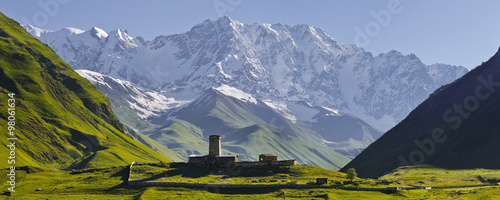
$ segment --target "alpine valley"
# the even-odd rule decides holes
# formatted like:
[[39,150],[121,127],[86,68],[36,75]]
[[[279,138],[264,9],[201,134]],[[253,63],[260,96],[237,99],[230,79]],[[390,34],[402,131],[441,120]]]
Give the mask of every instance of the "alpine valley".
[[[500,196],[499,125],[500,52],[470,72],[462,67],[441,64],[425,65],[413,54],[406,55],[393,51],[375,56],[356,46],[337,43],[320,28],[305,25],[263,24],[242,24],[227,17],[203,22],[184,33],[158,37],[150,41],[139,37],[131,38],[125,30],[106,32],[95,27],[88,31],[71,28],[55,31],[48,31],[27,25],[23,27],[0,12],[0,136],[0,156],[5,160],[0,166],[1,199],[279,199],[496,199]],[[211,154],[191,157],[189,162],[183,162],[190,154],[206,154],[208,149]]]
[[109,32],[94,27],[87,31],[67,27],[58,31],[47,31],[28,25],[23,28],[54,49],[57,54],[110,98],[112,108],[118,119],[128,127],[131,133],[145,144],[175,161],[185,160],[189,154],[203,154],[208,143],[207,135],[218,134],[223,136],[223,154],[239,154],[244,160],[255,160],[260,153],[273,153],[284,159],[296,158],[299,163],[310,164],[330,169],[339,169],[407,115],[413,109],[439,87],[455,80],[468,72],[464,67],[441,64],[425,65],[414,54],[406,55],[392,51],[375,56],[361,48],[354,45],[338,43],[321,28],[304,25],[267,24],[261,23],[243,24],[228,17],[223,17],[216,20],[206,20],[184,33],[156,37],[152,40],[147,40],[139,36],[134,38],[122,29]]

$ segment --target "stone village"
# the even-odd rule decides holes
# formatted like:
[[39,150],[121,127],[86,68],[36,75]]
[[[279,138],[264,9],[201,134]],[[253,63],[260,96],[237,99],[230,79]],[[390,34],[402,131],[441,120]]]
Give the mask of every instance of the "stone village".
[[284,160],[278,161],[276,156],[269,154],[261,154],[258,161],[241,161],[238,159],[238,155],[221,155],[221,136],[217,135],[209,135],[209,155],[190,155],[188,160],[187,165],[201,167],[229,167],[236,166],[234,167],[257,168],[261,168],[281,166],[287,166],[296,165],[296,160]]

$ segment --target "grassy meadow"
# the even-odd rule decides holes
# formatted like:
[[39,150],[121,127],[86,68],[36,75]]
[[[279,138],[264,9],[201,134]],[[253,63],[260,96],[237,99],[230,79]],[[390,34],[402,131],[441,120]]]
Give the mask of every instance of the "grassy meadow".
[[[17,176],[15,193],[6,192],[0,195],[0,199],[259,199],[400,199],[496,199],[500,194],[500,188],[496,186],[467,188],[450,188],[423,190],[405,190],[394,193],[386,193],[378,191],[359,191],[334,188],[279,188],[275,187],[261,188],[178,187],[150,186],[127,186],[127,182],[129,171],[128,165],[118,167],[96,168],[72,171],[56,171],[42,168],[26,167],[15,171]],[[469,183],[473,185],[483,183],[467,181],[479,174],[487,180],[495,179],[500,174],[500,170],[459,170],[451,172],[427,166],[401,168],[377,180],[357,179],[353,183],[346,180],[344,173],[322,169],[317,167],[301,165],[276,170],[272,173],[267,170],[258,170],[241,172],[233,175],[226,173],[233,170],[216,170],[185,168],[186,169],[169,168],[168,164],[158,163],[133,166],[132,179],[166,178],[170,181],[179,182],[196,182],[216,184],[270,184],[274,180],[279,182],[283,180],[307,180],[319,177],[326,177],[333,181],[339,181],[344,186],[351,187],[356,186],[362,188],[413,185],[414,181],[423,181],[428,186],[456,185],[455,182]],[[7,189],[6,176],[1,176],[2,187]],[[0,170],[1,174],[7,174],[8,170]],[[439,180],[447,180],[449,184],[444,184]],[[433,176],[442,178],[430,181]],[[307,184],[300,181],[292,184]],[[426,176],[420,177],[421,173],[427,173]],[[405,178],[409,181],[401,181]]]

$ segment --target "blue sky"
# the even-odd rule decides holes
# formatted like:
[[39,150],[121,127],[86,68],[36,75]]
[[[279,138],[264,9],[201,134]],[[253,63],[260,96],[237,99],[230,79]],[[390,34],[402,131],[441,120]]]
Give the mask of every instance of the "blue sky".
[[15,1],[3,1],[0,11],[23,24],[29,23],[47,30],[58,30],[64,27],[74,27],[87,30],[94,26],[110,31],[120,28],[127,29],[131,36],[142,36],[150,40],[156,36],[184,32],[196,24],[208,19],[217,19],[224,14],[243,23],[261,22],[265,23],[306,24],[323,28],[336,40],[342,43],[353,43],[363,47],[375,55],[396,49],[404,54],[415,53],[425,64],[442,63],[465,66],[470,69],[485,61],[495,53],[500,45],[500,28],[498,20],[500,19],[500,1],[492,0],[473,1],[469,0],[458,1],[446,0],[437,1],[425,0],[337,0],[333,1],[263,0],[199,0],[169,1],[153,0],[143,1],[111,0],[19,0]]

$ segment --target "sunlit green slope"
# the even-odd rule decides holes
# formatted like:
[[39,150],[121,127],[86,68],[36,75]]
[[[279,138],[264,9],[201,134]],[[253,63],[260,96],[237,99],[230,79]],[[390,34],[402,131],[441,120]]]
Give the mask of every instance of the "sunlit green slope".
[[[156,162],[170,160],[143,145],[124,132],[123,128],[110,109],[108,98],[98,91],[96,87],[73,71],[71,67],[59,58],[53,50],[27,33],[17,22],[0,13],[0,157],[7,158],[10,152],[7,147],[8,141],[8,104],[9,94],[14,94],[15,104],[15,118],[16,156],[15,161],[17,166],[24,165],[41,166],[59,168],[75,168],[122,165],[135,161]],[[4,168],[10,166],[7,162],[0,162],[0,167]]]

